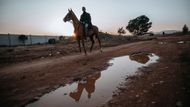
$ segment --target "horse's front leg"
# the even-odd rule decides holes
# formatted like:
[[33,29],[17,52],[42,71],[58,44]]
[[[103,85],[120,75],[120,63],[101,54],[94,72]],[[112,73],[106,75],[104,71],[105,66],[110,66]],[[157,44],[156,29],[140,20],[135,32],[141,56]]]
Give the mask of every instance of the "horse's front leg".
[[87,55],[85,47],[84,38],[82,36],[82,43],[85,54],[86,55]]
[[93,36],[94,35],[90,36],[90,39],[92,43],[91,45],[90,52],[92,51],[94,44],[94,40]]
[[96,37],[98,41],[100,49],[100,52],[102,52],[102,48],[100,39],[97,33],[96,36]]
[[77,39],[79,50],[81,54],[81,48],[80,39]]

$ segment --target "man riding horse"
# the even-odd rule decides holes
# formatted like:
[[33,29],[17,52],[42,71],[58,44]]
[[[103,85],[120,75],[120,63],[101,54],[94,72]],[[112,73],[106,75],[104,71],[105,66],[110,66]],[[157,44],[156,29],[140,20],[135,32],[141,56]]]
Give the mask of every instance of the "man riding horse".
[[80,20],[83,24],[85,29],[84,28],[85,36],[85,40],[88,35],[89,37],[88,33],[88,30],[91,29],[92,29],[91,17],[89,13],[86,12],[86,8],[84,7],[82,7],[83,14],[81,15]]
[[[101,46],[101,42],[99,36],[98,37],[99,32],[98,27],[94,25],[91,24],[91,20],[89,12],[88,15],[85,8],[83,8],[83,14],[85,15],[81,15],[81,21],[79,21],[75,14],[72,10],[73,9],[68,9],[68,13],[66,15],[63,19],[64,22],[70,21],[74,22],[71,24],[73,24],[75,36],[76,36],[76,39],[78,43],[79,50],[81,53],[81,48],[80,44],[81,44],[80,42],[82,41],[82,45],[86,56],[86,53],[87,55],[86,50],[84,40],[86,36],[85,35],[84,29],[86,28],[86,33],[87,31],[86,35],[88,35],[88,38],[89,36],[91,42],[92,42],[90,49],[90,53],[91,52],[95,42],[94,39],[95,36],[98,41],[100,49],[100,52],[102,52]],[[88,28],[91,28],[90,33],[87,32]],[[84,26],[85,23],[86,27]],[[84,24],[82,24],[83,22]]]

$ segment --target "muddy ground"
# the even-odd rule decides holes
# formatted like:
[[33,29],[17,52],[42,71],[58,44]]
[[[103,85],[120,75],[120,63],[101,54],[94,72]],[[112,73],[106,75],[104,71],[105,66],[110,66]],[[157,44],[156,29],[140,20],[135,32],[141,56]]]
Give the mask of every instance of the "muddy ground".
[[[3,54],[5,63],[1,63],[0,76],[0,107],[19,107],[37,99],[45,93],[49,92],[59,87],[77,80],[81,78],[92,74],[98,72],[100,72],[108,66],[107,61],[115,57],[137,53],[141,52],[150,53],[154,53],[160,57],[158,63],[139,69],[142,73],[139,75],[127,78],[126,85],[127,86],[118,88],[119,92],[113,95],[113,98],[106,104],[101,106],[110,107],[176,107],[174,106],[183,107],[189,107],[190,83],[190,65],[190,35],[181,36],[172,35],[164,37],[157,37],[156,39],[148,40],[149,41],[123,42],[122,44],[116,43],[103,43],[104,46],[102,54],[98,49],[98,46],[96,46],[96,50],[86,56],[77,52],[77,47],[75,43],[65,45],[65,49],[69,47],[69,52],[62,48],[56,48],[60,45],[48,45],[48,47],[54,47],[55,51],[51,51],[47,46],[41,47],[41,49],[37,46],[25,47],[18,47],[13,50],[9,48],[6,49],[6,53]],[[27,54],[24,59],[15,57],[15,59],[11,59],[10,56],[22,56],[24,50]],[[39,56],[36,58],[26,58],[31,56]],[[46,52],[54,52],[53,54]],[[44,56],[40,56],[44,54],[48,54]],[[21,52],[18,48],[21,48]],[[41,50],[47,50],[45,52]]]

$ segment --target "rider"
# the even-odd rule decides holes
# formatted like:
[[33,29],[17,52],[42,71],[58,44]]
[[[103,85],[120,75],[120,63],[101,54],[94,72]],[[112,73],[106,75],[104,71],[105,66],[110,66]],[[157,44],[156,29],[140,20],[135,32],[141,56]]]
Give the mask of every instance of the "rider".
[[84,7],[82,7],[83,14],[81,15],[80,20],[84,25],[85,29],[84,28],[85,35],[85,39],[88,34],[88,30],[92,28],[91,18],[90,14],[86,12],[86,8]]

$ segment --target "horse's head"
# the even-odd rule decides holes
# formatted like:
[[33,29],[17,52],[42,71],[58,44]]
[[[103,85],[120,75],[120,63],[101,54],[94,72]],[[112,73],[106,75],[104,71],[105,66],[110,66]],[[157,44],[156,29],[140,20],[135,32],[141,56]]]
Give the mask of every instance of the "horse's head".
[[63,21],[66,22],[72,20],[72,9],[68,9],[68,13],[67,14],[64,18]]

